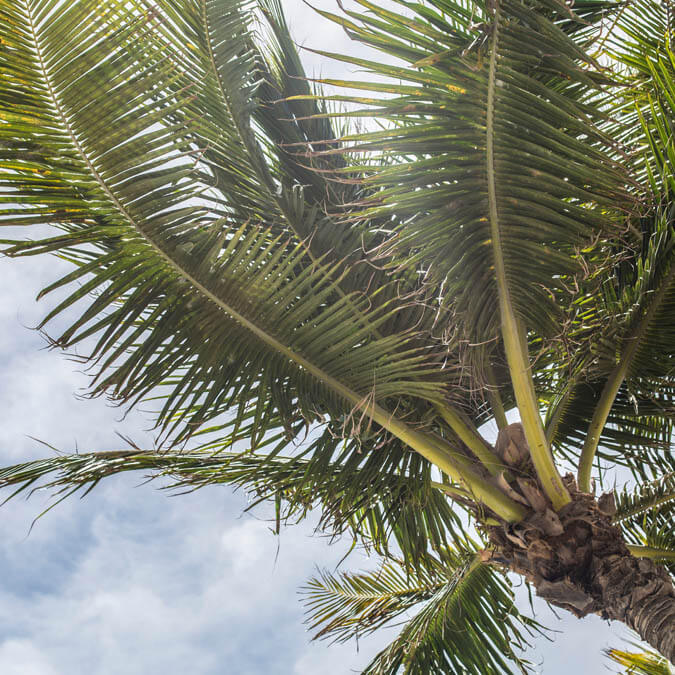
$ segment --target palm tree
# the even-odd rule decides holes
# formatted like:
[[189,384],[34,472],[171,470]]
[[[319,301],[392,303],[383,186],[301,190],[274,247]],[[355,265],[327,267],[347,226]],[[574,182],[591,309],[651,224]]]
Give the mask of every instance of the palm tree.
[[[306,587],[310,620],[321,636],[349,639],[415,610],[394,642],[369,665],[366,673],[509,672],[526,668],[515,647],[540,626],[515,610],[506,570],[520,575],[547,601],[580,617],[593,613],[625,623],[667,658],[675,660],[675,568],[673,427],[675,391],[675,233],[673,229],[675,56],[671,49],[671,7],[648,0],[475,0],[394,0],[391,8],[356,0],[358,11],[320,12],[380,56],[331,55],[366,72],[363,82],[307,81],[277,0],[0,0],[0,222],[10,226],[54,225],[51,236],[4,241],[8,257],[53,253],[72,263],[72,272],[43,290],[71,289],[44,321],[76,306],[85,308],[52,345],[66,350],[93,336],[91,392],[130,405],[151,395],[157,407],[158,446],[55,456],[1,469],[0,480],[11,496],[42,485],[64,498],[122,470],[170,475],[177,487],[224,483],[243,486],[258,499],[276,501],[279,523],[319,507],[324,531],[349,535],[384,559],[379,573],[318,577]],[[596,484],[611,467],[622,467],[634,477],[636,489],[595,494]],[[494,447],[480,431],[492,420],[500,429]],[[373,118],[378,125],[353,126],[352,118]],[[350,87],[329,96],[319,86]]]

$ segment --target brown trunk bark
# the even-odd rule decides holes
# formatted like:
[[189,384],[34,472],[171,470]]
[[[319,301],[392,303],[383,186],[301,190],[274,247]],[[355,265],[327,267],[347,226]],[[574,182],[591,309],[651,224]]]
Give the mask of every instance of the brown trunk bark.
[[484,558],[493,563],[507,566],[512,571],[522,575],[534,586],[538,594],[552,604],[567,610],[580,617],[593,613],[625,623],[671,662],[675,661],[675,589],[666,569],[650,560],[634,558],[628,551],[621,532],[611,521],[614,505],[613,496],[605,495],[596,501],[592,495],[579,492],[571,473],[565,477],[565,483],[572,497],[572,502],[556,513],[552,511],[532,477],[523,476],[525,467],[520,465],[521,476],[511,481],[511,487],[533,508],[529,516],[519,524],[488,527],[487,534],[494,547]]
[[621,621],[625,623],[671,662],[675,661],[675,593],[669,576],[664,568],[647,559],[638,559],[630,556],[609,556],[598,563],[595,570],[594,581],[599,593],[604,609],[601,613],[605,618]]

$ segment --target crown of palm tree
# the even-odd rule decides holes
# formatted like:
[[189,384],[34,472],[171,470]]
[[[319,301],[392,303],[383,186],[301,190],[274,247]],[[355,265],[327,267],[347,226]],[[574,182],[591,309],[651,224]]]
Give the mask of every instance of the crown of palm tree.
[[[70,290],[42,323],[76,307],[80,316],[52,343],[65,350],[93,337],[91,395],[105,394],[127,406],[151,396],[157,405],[158,450],[129,449],[53,457],[0,470],[0,484],[21,490],[45,485],[64,497],[121,470],[171,475],[180,487],[224,483],[244,486],[260,500],[277,500],[278,523],[320,505],[324,530],[351,535],[387,560],[377,574],[318,577],[307,586],[310,621],[319,633],[339,640],[370,631],[416,606],[422,608],[365,672],[508,672],[526,667],[514,647],[540,626],[515,610],[509,585],[485,547],[496,541],[490,527],[512,533],[536,511],[550,517],[547,533],[603,468],[620,465],[631,471],[638,488],[614,495],[618,508],[607,510],[633,553],[674,566],[672,437],[675,387],[675,278],[673,225],[675,74],[669,9],[652,2],[521,0],[393,0],[391,8],[357,0],[358,11],[320,12],[380,54],[370,60],[345,54],[329,55],[366,71],[363,81],[307,80],[276,0],[71,0],[0,0],[0,224],[11,226],[54,225],[49,237],[4,241],[6,256],[55,254],[71,262],[74,270],[42,291]],[[578,468],[578,488],[558,471],[560,459]],[[493,420],[501,430],[494,448],[479,430]],[[374,118],[380,126],[358,130],[352,118]],[[506,421],[517,410],[523,433]]]

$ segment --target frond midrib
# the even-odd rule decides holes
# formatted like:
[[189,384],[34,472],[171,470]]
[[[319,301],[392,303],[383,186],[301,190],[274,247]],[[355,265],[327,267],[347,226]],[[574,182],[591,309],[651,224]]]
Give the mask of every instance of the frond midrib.
[[514,392],[531,455],[541,485],[556,510],[570,501],[570,497],[555,466],[542,424],[527,356],[524,329],[516,316],[510,294],[503,257],[497,194],[497,174],[495,152],[495,99],[497,84],[497,62],[499,46],[500,2],[495,0],[487,90],[486,131],[486,163],[489,216],[495,274],[498,292],[503,341]]

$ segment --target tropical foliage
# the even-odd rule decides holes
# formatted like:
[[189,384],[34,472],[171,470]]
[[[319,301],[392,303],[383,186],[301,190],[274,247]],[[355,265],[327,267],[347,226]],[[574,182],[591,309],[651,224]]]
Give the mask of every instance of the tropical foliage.
[[[515,609],[505,568],[519,569],[513,559],[499,559],[496,529],[510,537],[525,522],[547,536],[559,536],[560,518],[614,466],[630,471],[636,487],[615,492],[616,510],[600,505],[598,513],[611,514],[632,554],[675,568],[675,461],[671,452],[675,391],[674,143],[675,55],[671,50],[671,7],[646,0],[423,0],[394,0],[386,7],[364,0],[322,15],[374,50],[371,58],[326,53],[366,73],[361,81],[307,80],[277,0],[0,0],[0,224],[28,228],[28,237],[4,242],[6,256],[54,254],[72,263],[72,271],[42,291],[69,290],[41,325],[76,309],[79,315],[52,343],[63,350],[90,343],[91,392],[128,406],[151,397],[157,409],[158,446],[56,456],[0,470],[9,495],[44,486],[64,497],[123,470],[171,476],[181,488],[226,482],[276,504],[278,524],[319,507],[324,531],[347,535],[384,559],[379,573],[315,578],[306,586],[309,620],[319,636],[343,640],[414,612],[392,644],[368,666],[367,673],[515,672],[527,667],[518,648],[540,627]],[[494,447],[480,431],[491,421],[502,431]],[[32,239],[30,226],[53,225],[50,234]],[[577,484],[560,474],[563,463],[578,470]]]
[[626,667],[625,675],[671,675],[672,671],[667,661],[658,655],[652,652],[629,652],[616,649],[613,649],[608,652],[609,657],[614,661],[619,664]]

